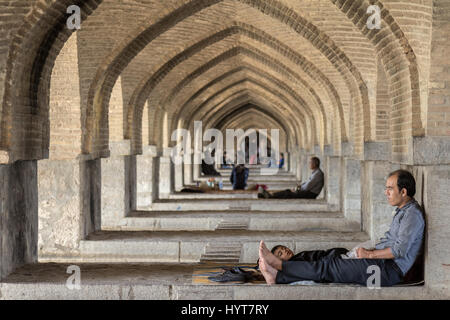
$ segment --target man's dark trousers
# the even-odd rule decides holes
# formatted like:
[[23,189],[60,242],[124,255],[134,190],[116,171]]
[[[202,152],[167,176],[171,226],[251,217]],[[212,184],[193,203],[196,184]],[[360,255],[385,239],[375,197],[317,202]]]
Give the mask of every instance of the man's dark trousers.
[[313,193],[309,191],[305,191],[299,190],[301,191],[292,192],[292,191],[288,189],[283,191],[277,192],[271,195],[270,198],[281,199],[316,199],[318,195]]
[[327,258],[335,257],[339,257],[343,254],[347,254],[349,250],[345,248],[331,248],[333,249],[325,250],[324,250],[303,251],[293,256],[289,261],[316,261],[320,259]]
[[377,265],[380,269],[381,286],[391,286],[399,283],[403,280],[403,276],[399,268],[392,259],[343,259],[334,255],[329,255],[314,261],[282,261],[282,270],[277,273],[276,280],[276,284],[286,284],[299,281],[308,280],[325,283],[354,283],[363,285],[367,285],[368,278],[373,275],[374,270],[368,270],[369,266]]

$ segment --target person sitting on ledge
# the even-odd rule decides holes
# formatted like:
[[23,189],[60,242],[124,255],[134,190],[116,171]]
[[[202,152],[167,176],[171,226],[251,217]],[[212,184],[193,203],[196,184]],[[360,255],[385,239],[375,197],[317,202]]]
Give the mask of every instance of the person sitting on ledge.
[[324,185],[324,175],[320,167],[320,159],[316,157],[312,157],[309,162],[312,173],[308,181],[303,183],[293,191],[289,190],[289,189],[271,194],[264,190],[258,194],[258,198],[273,199],[316,199],[320,193]]
[[338,256],[327,256],[311,261],[284,261],[270,252],[262,240],[259,249],[259,268],[268,284],[286,284],[306,280],[311,280],[317,282],[346,283],[354,283],[362,285],[367,285],[370,276],[369,267],[378,266],[380,270],[380,286],[391,286],[401,283],[408,272],[412,267],[423,249],[423,242],[425,223],[422,209],[414,198],[416,187],[414,178],[410,172],[403,170],[398,170],[390,174],[386,182],[385,194],[390,205],[397,207],[390,228],[376,245],[374,250],[369,250],[359,247],[356,252],[356,258],[350,259],[344,259]]

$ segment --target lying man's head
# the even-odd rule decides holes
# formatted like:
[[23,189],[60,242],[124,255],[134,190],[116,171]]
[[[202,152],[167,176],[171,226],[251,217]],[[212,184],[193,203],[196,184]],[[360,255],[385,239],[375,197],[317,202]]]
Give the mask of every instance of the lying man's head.
[[414,196],[416,192],[416,185],[415,180],[411,173],[405,170],[398,170],[389,174],[386,184],[385,194],[390,205],[395,206],[401,207],[410,201]]
[[293,257],[294,255],[292,251],[288,248],[286,246],[280,245],[276,245],[278,246],[273,247],[271,251],[275,256],[281,260],[286,261],[287,261]]

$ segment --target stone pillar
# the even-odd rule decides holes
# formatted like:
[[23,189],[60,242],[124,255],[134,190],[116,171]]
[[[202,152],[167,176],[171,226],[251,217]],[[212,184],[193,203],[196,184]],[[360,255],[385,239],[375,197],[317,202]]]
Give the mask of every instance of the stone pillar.
[[193,174],[193,178],[194,182],[199,181],[199,179],[201,175],[201,164],[196,164],[194,161],[194,164],[192,166]]
[[306,182],[308,179],[311,173],[311,171],[309,167],[309,159],[311,158],[312,154],[310,151],[306,150],[301,160],[302,174],[302,178],[301,176],[302,182]]
[[39,160],[38,165],[39,233],[39,261],[45,261],[66,256],[73,256],[79,254],[79,244],[87,235],[101,229],[100,198],[100,160],[91,160],[78,157],[78,159],[66,160]]
[[341,191],[341,182],[340,184],[341,176],[340,177],[341,169],[341,158],[337,156],[328,156],[326,159],[327,164],[325,174],[326,188],[326,192],[325,194],[327,202],[329,205],[331,210],[340,210]]
[[450,285],[450,245],[450,217],[449,210],[450,178],[450,165],[441,165],[429,166],[423,168],[424,176],[424,206],[426,221],[426,226],[425,263],[425,281],[426,285],[435,289],[439,289],[444,292],[448,292]]
[[184,158],[185,158],[184,165],[184,181],[185,185],[192,185],[193,183],[193,155],[185,155]]
[[395,208],[389,205],[384,194],[386,180],[388,175],[392,170],[392,165],[387,161],[363,161],[362,206],[362,227],[370,236],[373,241],[379,240],[389,228],[393,218],[392,213]]
[[343,181],[343,208],[345,216],[348,220],[357,222],[361,222],[361,196],[362,198],[361,189],[361,161],[348,158],[344,158],[343,161],[342,171]]
[[290,172],[291,166],[292,168],[291,161],[292,161],[291,157],[291,153],[286,151],[287,152],[283,152],[285,160],[283,169],[281,170],[285,172]]
[[159,198],[162,199],[167,198],[174,190],[174,165],[171,158],[172,154],[172,148],[164,148],[162,155],[159,159]]
[[176,192],[180,192],[182,189],[184,185],[184,164],[181,160],[180,163],[178,163],[174,164],[174,188]]
[[17,268],[25,264],[32,263],[36,263],[38,258],[38,195],[37,172],[37,161],[17,161],[12,164],[6,165],[0,165],[0,276],[0,280],[3,279]]
[[137,185],[136,198],[136,210],[149,210],[151,205],[158,196],[158,184],[159,162],[157,157],[159,157],[156,146],[144,146],[142,155],[136,156]]
[[302,181],[302,168],[301,164],[302,164],[303,149],[298,149],[295,158],[295,169],[296,179],[300,181],[301,179]]
[[366,142],[364,145],[364,157],[365,161],[362,162],[362,223],[362,227],[370,236],[373,241],[379,240],[389,228],[392,221],[392,212],[395,208],[391,207],[388,203],[384,193],[386,180],[389,173],[393,170],[393,166],[390,162],[391,152],[391,146],[390,142]]
[[136,176],[135,172],[136,168],[131,159],[131,144],[129,140],[118,142],[110,142],[110,158],[101,159],[101,211],[102,227],[115,227],[131,210],[135,209],[135,204],[133,204],[133,196],[129,186],[135,184],[129,181],[130,177]]

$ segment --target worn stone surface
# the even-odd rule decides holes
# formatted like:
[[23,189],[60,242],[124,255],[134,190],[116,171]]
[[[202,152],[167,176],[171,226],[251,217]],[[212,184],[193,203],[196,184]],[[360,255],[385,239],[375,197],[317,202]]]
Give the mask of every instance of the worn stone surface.
[[60,161],[50,160],[40,160],[38,164],[39,218],[39,256],[72,254],[79,250],[79,242],[84,236],[84,229],[83,231],[84,220],[82,208],[82,190],[88,187],[81,185],[81,178],[82,172],[80,160],[64,160]]
[[448,267],[450,258],[450,249],[448,245],[450,238],[450,218],[448,204],[448,197],[450,190],[450,166],[436,166],[434,167],[426,167],[424,173],[425,177],[424,186],[425,193],[424,198],[424,203],[427,229],[426,238],[427,243],[425,251],[425,279],[430,286],[441,286],[450,282],[450,268]]
[[156,182],[158,170],[157,165],[158,164],[157,160],[153,154],[147,154],[145,153],[136,157],[136,171],[139,173],[136,178],[137,188],[136,192],[137,200],[137,210],[143,210],[149,207],[157,197],[158,193],[158,185]]
[[37,165],[36,161],[21,161],[10,165],[0,165],[0,179],[1,183],[0,202],[0,237],[1,237],[0,279],[5,277],[16,268],[27,263],[32,263],[37,261],[38,233],[38,222]]
[[398,300],[409,299],[449,299],[449,293],[439,288],[415,287],[399,287],[383,288],[379,290],[370,290],[362,286],[341,284],[299,285],[294,286],[286,285],[269,286],[264,284],[216,285],[198,285],[192,284],[192,273],[199,264],[80,264],[81,277],[80,290],[70,290],[66,285],[69,276],[66,272],[69,264],[41,264],[23,266],[7,278],[0,286],[2,300],[23,299],[55,299],[59,300],[66,299],[76,300],[81,299],[148,300],[182,300],[186,299],[199,300],[213,299],[236,300],[278,300],[341,299],[365,299],[369,300],[388,299]]
[[352,221],[359,222],[361,221],[361,163],[359,160],[355,160],[344,158],[343,163],[343,207],[344,213],[346,218]]

